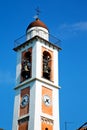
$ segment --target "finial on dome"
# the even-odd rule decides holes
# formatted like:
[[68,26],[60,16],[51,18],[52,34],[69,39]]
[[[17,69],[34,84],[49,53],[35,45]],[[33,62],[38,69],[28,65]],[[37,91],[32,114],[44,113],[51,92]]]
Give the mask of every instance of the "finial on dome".
[[38,6],[35,10],[36,10],[36,15],[34,17],[35,21],[31,22],[28,26],[26,30],[27,32],[30,28],[35,27],[40,27],[44,28],[48,30],[47,26],[39,19],[39,17],[40,11]]
[[36,10],[36,15],[34,17],[37,21],[39,19],[40,11],[40,10],[38,6],[35,10]]

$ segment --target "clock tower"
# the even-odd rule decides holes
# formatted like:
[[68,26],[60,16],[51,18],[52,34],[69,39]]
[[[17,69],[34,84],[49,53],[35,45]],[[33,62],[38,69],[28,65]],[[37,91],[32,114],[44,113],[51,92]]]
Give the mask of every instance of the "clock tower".
[[[14,49],[17,53],[16,77],[15,98],[14,105],[13,126],[12,130],[60,130],[59,115],[59,88],[58,65],[58,54],[60,49],[61,49],[59,46],[59,42],[60,41],[50,35],[47,26],[38,18],[36,18],[36,20],[30,23],[26,30],[26,35],[24,41],[21,42],[22,37],[14,42],[16,43]],[[50,39],[52,37],[53,41]],[[58,43],[58,44],[56,44],[54,43]]]

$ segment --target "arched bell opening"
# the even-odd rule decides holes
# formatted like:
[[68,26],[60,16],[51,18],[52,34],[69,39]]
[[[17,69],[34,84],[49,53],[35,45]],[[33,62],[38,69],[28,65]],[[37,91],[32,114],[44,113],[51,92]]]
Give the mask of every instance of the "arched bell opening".
[[32,62],[31,51],[26,51],[28,52],[23,52],[22,57],[22,63],[21,76],[21,81],[23,81],[27,79],[31,78],[31,72]]
[[52,60],[51,62],[51,56],[49,52],[45,51],[43,53],[43,77],[49,80],[51,80],[51,64]]

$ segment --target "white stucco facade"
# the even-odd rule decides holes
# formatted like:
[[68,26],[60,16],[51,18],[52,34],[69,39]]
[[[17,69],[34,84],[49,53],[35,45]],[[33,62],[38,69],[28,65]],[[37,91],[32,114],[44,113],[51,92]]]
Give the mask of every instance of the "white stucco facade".
[[48,32],[49,34],[48,30],[42,27],[33,27],[29,29],[29,31],[28,29],[26,34],[27,40],[28,40],[35,36],[39,36],[46,40],[49,40],[49,36]]

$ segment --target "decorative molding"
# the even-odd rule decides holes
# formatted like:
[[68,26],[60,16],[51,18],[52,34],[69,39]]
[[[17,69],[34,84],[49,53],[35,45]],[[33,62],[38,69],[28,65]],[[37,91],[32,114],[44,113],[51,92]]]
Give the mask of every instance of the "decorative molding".
[[54,121],[51,119],[44,117],[41,116],[41,122],[44,123],[52,125],[54,124]]
[[22,118],[19,120],[18,119],[18,124],[25,123],[23,122],[29,121],[29,116]]
[[51,81],[48,80],[44,78],[29,78],[31,79],[26,79],[28,80],[24,81],[14,88],[15,90],[21,87],[26,84],[28,84],[33,81],[37,80],[43,83],[45,83],[54,87],[58,89],[62,88],[61,87],[56,85]]
[[[54,48],[58,50],[58,51],[62,49],[58,46],[58,45],[48,41],[44,39],[37,35],[35,35],[35,36],[28,40],[22,43],[17,43],[14,48],[12,49],[15,51],[21,50],[19,49],[22,48],[24,46],[25,48],[26,44],[30,44],[31,43],[36,39],[41,41],[41,40],[48,44],[49,45],[50,45]],[[17,42],[17,40],[15,41]],[[19,39],[20,39],[20,38],[19,37]],[[58,39],[58,41],[59,41],[59,40]]]
[[28,114],[30,113],[23,115],[22,116],[18,118],[18,120],[22,120],[21,119],[31,116]]

